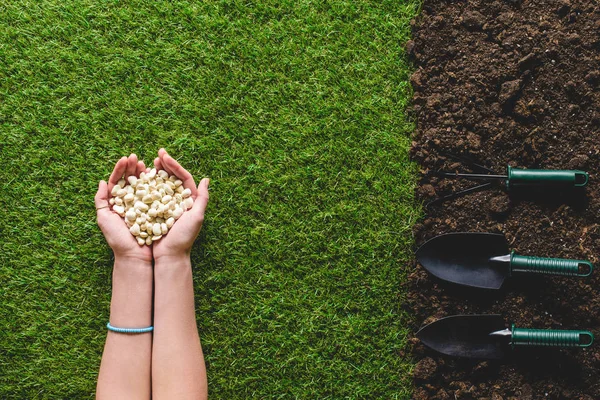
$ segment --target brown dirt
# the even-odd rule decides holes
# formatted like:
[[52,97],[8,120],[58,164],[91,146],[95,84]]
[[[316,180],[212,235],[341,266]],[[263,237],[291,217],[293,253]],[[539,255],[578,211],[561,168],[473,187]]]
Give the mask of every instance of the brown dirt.
[[[432,172],[438,170],[461,170],[461,164],[446,155],[451,154],[467,157],[500,173],[504,172],[507,165],[526,168],[581,169],[590,173],[590,182],[584,192],[573,196],[533,193],[509,196],[499,188],[474,193],[429,207],[425,218],[414,229],[417,245],[441,233],[465,231],[504,233],[512,248],[521,254],[565,258],[587,259],[597,264],[600,250],[600,89],[600,6],[596,0],[498,0],[458,1],[425,0],[422,14],[414,26],[413,39],[407,46],[417,68],[412,78],[415,93],[413,106],[418,128],[415,134],[412,155],[421,167],[421,182],[417,195],[424,202],[470,186],[473,182],[437,178]],[[414,375],[416,399],[600,399],[600,266],[588,279],[537,277],[507,280],[502,290],[492,293],[467,291],[447,285],[433,278],[418,264],[409,278],[409,298],[406,309],[415,315],[414,332],[432,320],[453,314],[497,313],[521,327],[591,330],[596,336],[596,343],[588,349],[515,350],[511,356],[499,362],[463,360],[439,355],[414,339],[413,353],[418,362]]]

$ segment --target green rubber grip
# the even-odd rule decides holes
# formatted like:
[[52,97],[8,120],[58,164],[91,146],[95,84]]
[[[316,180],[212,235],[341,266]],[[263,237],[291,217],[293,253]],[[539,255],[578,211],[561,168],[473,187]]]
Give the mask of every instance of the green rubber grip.
[[583,330],[552,330],[532,329],[516,328],[514,323],[511,328],[512,333],[511,340],[511,346],[531,346],[554,347],[588,347],[594,342],[594,336],[591,332]]
[[[527,256],[518,255],[514,251],[511,253],[510,266],[510,272],[516,272],[555,275],[568,276],[587,277],[593,272],[593,264],[585,260],[562,259],[556,258],[547,258]],[[587,271],[584,270],[587,266]]]
[[506,188],[509,190],[514,188],[533,187],[565,188],[584,187],[588,182],[589,176],[587,172],[576,170],[547,170],[519,169],[508,166],[507,171]]

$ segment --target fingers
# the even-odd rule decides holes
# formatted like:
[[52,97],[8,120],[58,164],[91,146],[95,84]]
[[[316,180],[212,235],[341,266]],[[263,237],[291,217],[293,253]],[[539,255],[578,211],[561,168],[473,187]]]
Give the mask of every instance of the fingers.
[[[163,157],[167,154],[166,150],[164,148],[160,148],[158,153],[159,157],[158,158],[158,164],[160,167],[160,169],[163,169],[171,175],[177,175],[172,170],[169,165],[165,165],[163,161]],[[157,164],[157,160],[155,158],[155,165]]]
[[136,172],[135,174],[138,178],[141,172],[145,172],[146,168],[144,162],[142,161],[138,161],[137,164],[136,168]]
[[109,192],[107,183],[102,179],[99,183],[98,189],[94,199],[95,206],[97,210],[104,209],[104,208],[108,209],[109,204],[108,199]]
[[132,175],[135,175],[137,167],[138,159],[136,155],[135,154],[131,154],[128,158],[126,170],[124,175],[125,177],[126,178]]
[[123,176],[127,168],[128,162],[128,157],[122,157],[116,164],[113,171],[109,177],[108,186],[108,192],[110,192],[113,188]]
[[176,176],[183,181],[183,187],[191,189],[193,198],[197,196],[197,191],[195,183],[192,175],[186,170],[162,148],[159,151],[160,160],[163,166],[167,172],[172,171],[172,174]]
[[154,159],[154,165],[156,170],[164,170],[169,173],[162,165],[160,158],[158,158],[158,157]]
[[208,189],[210,181],[209,178],[205,178],[200,181],[197,190],[197,196],[192,207],[192,212],[196,215],[202,220],[204,219],[204,215],[209,199],[209,193]]

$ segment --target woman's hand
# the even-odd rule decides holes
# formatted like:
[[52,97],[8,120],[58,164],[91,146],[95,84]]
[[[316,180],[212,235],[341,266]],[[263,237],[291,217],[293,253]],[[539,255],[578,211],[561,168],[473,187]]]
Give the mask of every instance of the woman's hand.
[[174,175],[183,181],[184,188],[189,188],[192,192],[191,196],[194,200],[193,207],[182,214],[182,215],[169,230],[169,232],[158,241],[153,243],[153,253],[155,261],[164,257],[180,257],[185,256],[189,257],[193,243],[200,231],[203,223],[205,210],[208,202],[209,196],[208,190],[209,178],[202,179],[197,188],[191,174],[186,170],[162,148],[158,152],[159,157],[154,160],[154,164],[157,170],[164,170],[170,175]]
[[113,187],[117,184],[120,179],[134,175],[138,177],[140,173],[146,170],[144,163],[138,160],[136,154],[132,154],[128,157],[122,157],[116,164],[108,182],[100,181],[97,193],[95,196],[95,206],[97,210],[97,222],[107,242],[112,249],[116,258],[133,258],[145,261],[152,262],[152,250],[150,246],[139,246],[135,238],[130,232],[123,218],[116,213],[112,211],[109,201]]

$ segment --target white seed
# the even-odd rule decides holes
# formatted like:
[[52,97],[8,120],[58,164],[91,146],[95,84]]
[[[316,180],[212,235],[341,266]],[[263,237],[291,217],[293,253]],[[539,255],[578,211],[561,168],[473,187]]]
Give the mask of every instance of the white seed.
[[184,183],[180,180],[178,179],[174,181],[174,186],[177,187],[181,186]]
[[192,193],[191,190],[192,189],[186,188],[181,194],[183,198],[185,198],[190,197]]
[[165,185],[172,190],[175,189],[175,185],[174,185],[173,181],[169,180],[167,181],[166,181]]
[[183,198],[181,194],[180,193],[176,193],[174,196],[175,200],[179,203],[182,202]]
[[156,169],[154,167],[146,176],[147,180],[151,180],[154,179],[157,173]]
[[151,196],[153,201],[159,201],[163,198],[162,197],[158,191],[156,190],[152,192]]
[[135,237],[136,236],[140,235],[140,226],[136,223],[132,225],[130,229],[131,235],[132,233]]
[[127,193],[128,192],[124,189],[120,189],[116,192],[116,196],[118,197],[122,197],[126,195]]
[[160,223],[155,223],[153,226],[153,230],[152,230],[154,235],[161,235],[162,231],[161,230]]
[[126,184],[126,183],[125,179],[120,179],[117,184],[122,188],[124,188]]
[[130,228],[134,223],[134,222],[129,220],[125,220],[127,227]]
[[137,182],[137,177],[132,175],[127,178],[127,180],[131,186],[136,186]]
[[142,202],[138,201],[134,203],[134,208],[140,210],[144,212],[148,211],[149,208],[147,204],[146,204]]
[[157,172],[159,176],[163,179],[168,179],[169,175],[165,170],[160,170]]
[[119,197],[115,197],[114,199],[114,203],[117,205],[123,205],[124,201],[123,202],[123,198]]
[[184,191],[184,187],[182,186],[180,186],[175,189],[176,193],[180,193],[180,194]]
[[146,175],[146,173],[145,172],[141,172],[140,175],[139,179],[143,181],[146,181],[147,180]]
[[183,200],[183,204],[185,204],[186,205],[188,209],[192,208],[194,201],[191,197],[188,197]]
[[163,235],[167,233],[169,228],[167,227],[166,223],[162,222],[160,226],[161,226],[161,232]]
[[152,241],[156,241],[162,238],[162,235],[156,235],[152,237]]
[[125,189],[127,192],[127,194],[134,194],[135,191],[133,187],[129,185],[125,187]]
[[153,202],[153,196],[149,194],[143,196],[142,201],[143,203],[150,204]]
[[114,196],[116,196],[118,191],[121,190],[121,186],[117,185],[116,185],[112,188],[111,193],[111,195]]
[[169,195],[165,195],[164,198],[163,196],[161,202],[164,204],[166,204],[170,202],[172,198],[173,197]]
[[145,231],[141,231],[139,236],[142,238],[144,238],[144,239],[148,237],[150,235]]
[[152,218],[156,217],[158,213],[156,209],[154,208],[152,208],[148,210],[148,216]]
[[167,186],[165,186],[164,190],[165,194],[172,196],[175,192],[174,191],[171,187]]
[[125,215],[125,218],[130,221],[133,221],[137,219],[137,215],[135,211],[136,210],[131,209],[127,211]]
[[166,220],[166,226],[170,229],[173,225],[175,223],[175,219],[172,217],[171,217]]
[[[133,193],[129,193],[125,195],[123,199],[126,203],[129,203],[134,201],[135,197]],[[131,186],[127,187],[130,188],[130,187]]]
[[125,208],[123,206],[115,205],[113,207],[113,211],[122,216],[123,216],[125,212]]
[[182,215],[184,211],[180,208],[178,207],[173,210],[173,216],[175,219],[176,221]]
[[114,197],[110,199],[109,202],[110,205],[114,205],[115,203],[115,199]]
[[145,241],[146,245],[151,245],[152,243],[152,239],[149,235],[149,237],[147,237]]
[[168,180],[172,182],[175,182],[177,179],[174,175],[173,176],[169,176]]
[[137,241],[140,246],[143,246],[146,242],[143,238],[139,237],[137,237]]

